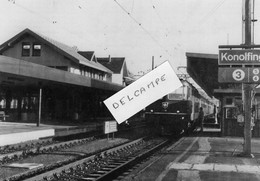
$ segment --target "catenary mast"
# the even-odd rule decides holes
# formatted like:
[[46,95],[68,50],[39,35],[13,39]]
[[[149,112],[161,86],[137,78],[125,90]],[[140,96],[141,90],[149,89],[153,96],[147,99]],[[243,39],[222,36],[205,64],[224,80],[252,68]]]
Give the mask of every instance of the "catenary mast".
[[[244,143],[243,152],[244,156],[248,156],[251,157],[251,139],[252,135],[251,128],[251,100],[252,84],[247,83],[243,83],[242,86],[243,91],[242,92],[244,111],[245,116],[244,129]],[[243,43],[244,45],[248,45],[250,46],[252,42],[251,41],[251,12],[252,0],[243,0],[243,26],[243,38],[244,42]]]

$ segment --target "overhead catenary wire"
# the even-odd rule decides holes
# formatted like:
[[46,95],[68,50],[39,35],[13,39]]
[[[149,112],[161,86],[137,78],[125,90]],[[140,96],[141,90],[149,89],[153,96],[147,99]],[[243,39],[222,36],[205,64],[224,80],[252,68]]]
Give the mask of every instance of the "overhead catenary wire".
[[51,20],[53,24],[53,21],[52,20],[47,18],[43,16],[38,13],[36,13],[36,12],[29,9],[23,6],[22,6],[15,1],[17,0],[8,0],[8,2],[10,2],[16,6],[32,14],[36,15],[41,18],[50,23]]
[[154,42],[163,50],[171,57],[172,57],[172,56],[166,48],[161,45],[157,39],[153,37],[153,36],[149,31],[145,29],[139,21],[131,15],[131,13],[124,8],[117,0],[114,0],[114,1],[127,15],[141,28]]
[[166,34],[165,34],[167,37],[170,32],[165,23],[158,12],[156,7],[152,1],[153,0],[150,0],[150,2],[154,11],[159,19],[166,29]]
[[[165,28],[166,30],[165,37],[167,37],[171,34],[172,34],[171,32],[167,26],[167,25],[163,19],[160,15],[159,12],[158,12],[156,7],[154,3],[153,4],[153,0],[150,0],[150,2],[152,6],[153,10],[162,24]],[[173,45],[175,51],[176,50],[180,48],[176,48],[182,46],[178,43],[177,42],[177,46]],[[177,30],[177,31],[180,35],[181,31],[181,30]]]
[[[128,14],[134,22],[138,24],[149,37],[163,50],[171,57],[173,57],[172,56],[166,48],[160,44],[158,40],[155,38],[154,37],[148,30],[143,27],[141,23],[136,20],[128,11],[115,0],[114,0],[124,12]],[[52,23],[50,24],[61,26],[61,25],[58,21],[58,20],[53,19],[53,16],[52,18],[48,18],[38,13],[37,12],[27,8],[16,2],[18,1],[15,0],[7,0],[16,6],[32,14],[36,15],[42,19],[43,19],[49,23]],[[70,33],[71,34],[75,35],[75,33],[73,33],[63,26],[62,27],[62,29]],[[80,5],[77,7],[82,10],[85,9]],[[81,39],[83,38],[78,35],[76,36]],[[134,5],[134,0],[132,5],[133,7]]]
[[201,25],[205,23],[207,19],[213,15],[224,3],[226,0],[223,0],[220,2],[214,7],[200,20],[199,24]]

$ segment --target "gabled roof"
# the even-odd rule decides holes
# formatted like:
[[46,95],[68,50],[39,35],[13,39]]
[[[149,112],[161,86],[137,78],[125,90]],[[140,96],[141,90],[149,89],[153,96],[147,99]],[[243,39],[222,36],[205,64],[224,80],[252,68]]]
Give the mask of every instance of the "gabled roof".
[[123,57],[104,57],[102,58],[97,58],[97,61],[103,65],[104,66],[111,70],[113,73],[118,74],[120,73],[123,67],[125,60],[125,58]]
[[43,42],[48,45],[54,49],[58,52],[62,54],[70,59],[75,62],[92,68],[109,73],[113,73],[111,71],[102,65],[100,63],[91,61],[87,59],[78,53],[76,49],[67,45],[64,44],[45,36],[30,30],[31,29],[26,29],[24,30],[18,34],[1,45],[0,46],[0,53],[11,47],[14,44],[27,35],[30,35],[34,37],[40,41]]
[[78,51],[79,54],[91,61],[97,62],[96,57],[95,59],[94,51]]

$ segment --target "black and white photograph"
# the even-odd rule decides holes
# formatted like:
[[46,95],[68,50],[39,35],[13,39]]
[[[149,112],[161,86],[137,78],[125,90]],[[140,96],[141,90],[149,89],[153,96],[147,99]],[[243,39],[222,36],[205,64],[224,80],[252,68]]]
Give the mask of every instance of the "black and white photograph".
[[0,163],[0,181],[260,181],[260,1],[256,0],[0,0]]

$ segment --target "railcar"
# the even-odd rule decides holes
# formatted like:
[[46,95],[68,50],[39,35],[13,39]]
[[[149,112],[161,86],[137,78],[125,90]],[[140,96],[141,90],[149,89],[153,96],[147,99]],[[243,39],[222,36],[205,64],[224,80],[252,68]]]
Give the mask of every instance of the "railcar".
[[150,105],[145,109],[145,118],[150,121],[154,123],[157,133],[164,135],[177,135],[184,132],[188,132],[194,129],[198,123],[199,108],[203,107],[205,117],[213,114],[214,106],[213,101],[201,95],[195,87],[186,80],[181,80],[182,86],[173,92],[167,95],[156,101]]

